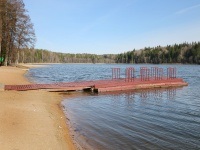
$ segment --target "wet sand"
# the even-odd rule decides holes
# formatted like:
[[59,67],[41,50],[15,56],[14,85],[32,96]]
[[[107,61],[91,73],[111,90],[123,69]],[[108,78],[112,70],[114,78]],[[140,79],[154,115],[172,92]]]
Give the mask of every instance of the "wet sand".
[[25,69],[13,67],[0,67],[0,149],[8,150],[13,149],[18,149],[22,150],[31,149],[53,149],[64,150],[68,149],[71,150],[75,149],[72,139],[69,134],[69,129],[66,123],[65,116],[61,108],[61,104],[62,96],[57,93],[51,93],[43,90],[27,91],[21,91],[23,92],[15,91],[3,91],[3,84],[27,84],[30,82],[23,76],[27,70]]

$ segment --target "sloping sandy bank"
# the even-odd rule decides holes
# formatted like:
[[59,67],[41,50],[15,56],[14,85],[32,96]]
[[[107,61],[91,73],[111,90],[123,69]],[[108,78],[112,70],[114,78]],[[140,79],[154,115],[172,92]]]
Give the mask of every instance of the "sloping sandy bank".
[[[62,97],[56,93],[51,93],[44,91],[39,90],[33,91],[26,91],[22,92],[14,91],[4,91],[0,90],[0,148],[5,150],[10,149],[18,149],[22,150],[31,149],[48,149],[57,150],[75,149],[71,138],[69,135],[69,131],[66,124],[66,120],[64,115],[60,107],[60,102],[62,99]],[[0,67],[0,84],[28,84],[29,82],[23,76],[26,71],[22,69],[14,67]]]

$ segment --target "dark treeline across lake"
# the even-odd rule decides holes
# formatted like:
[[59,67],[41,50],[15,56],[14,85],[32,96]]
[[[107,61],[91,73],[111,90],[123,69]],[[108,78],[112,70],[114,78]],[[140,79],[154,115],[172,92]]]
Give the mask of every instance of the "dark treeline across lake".
[[[62,103],[64,109],[72,127],[75,139],[81,147],[93,149],[126,149],[124,150],[138,149],[200,149],[200,88],[200,67],[197,65],[157,65],[166,69],[166,68],[171,66],[178,68],[178,77],[182,78],[189,83],[189,86],[181,88],[155,89],[149,90],[131,91],[97,94],[99,95],[93,95],[88,93],[78,97],[69,99],[65,99]],[[40,83],[62,82],[83,80],[108,79],[111,77],[111,68],[115,67],[119,67],[123,69],[130,66],[135,67],[138,72],[141,66],[151,67],[156,65],[118,65],[78,64],[70,64],[66,65],[52,65],[46,68],[39,68],[31,69],[27,75],[31,80]]]
[[120,54],[105,54],[101,55],[93,54],[85,54],[87,53],[79,54],[62,53],[47,51],[49,50],[39,49],[21,49],[19,52],[19,62],[22,63],[123,63],[132,64],[151,63],[155,64],[172,63],[195,64],[200,64],[200,42],[195,42],[189,43],[185,42],[185,43],[163,46],[150,47],[146,47],[142,49],[138,50],[135,50],[124,52]]
[[179,44],[169,45],[165,47],[158,46],[156,47],[147,47],[141,50],[137,50],[129,51],[125,53],[118,54],[116,58],[116,63],[137,63],[135,64],[142,63],[151,63],[156,64],[171,63],[196,64],[200,64],[200,42],[195,42],[191,43],[185,43]]

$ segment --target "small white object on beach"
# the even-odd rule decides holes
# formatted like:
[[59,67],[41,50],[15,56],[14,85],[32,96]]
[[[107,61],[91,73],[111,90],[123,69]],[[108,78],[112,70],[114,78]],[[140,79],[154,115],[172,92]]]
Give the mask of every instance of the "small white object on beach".
[[60,125],[59,128],[62,128]]

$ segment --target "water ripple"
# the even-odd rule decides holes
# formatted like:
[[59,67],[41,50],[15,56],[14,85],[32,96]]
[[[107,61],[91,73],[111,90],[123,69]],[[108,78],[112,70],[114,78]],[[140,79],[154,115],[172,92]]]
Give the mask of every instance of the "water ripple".
[[[83,96],[71,99],[66,99],[62,104],[72,127],[75,132],[75,140],[77,140],[82,147],[89,149],[104,149],[113,150],[120,149],[124,150],[145,149],[145,150],[158,149],[169,150],[167,149],[177,150],[200,149],[200,90],[200,70],[198,65],[159,65],[159,67],[167,68],[172,66],[178,68],[178,76],[182,78],[189,83],[189,86],[181,88],[145,90],[135,92],[133,91],[95,95],[91,95]],[[142,65],[99,65],[64,64],[62,65],[52,65],[47,68],[41,68],[31,69],[27,76],[32,80],[39,83],[65,82],[72,81],[104,79],[109,79],[111,76],[111,68],[115,67],[119,67],[123,70],[127,67],[134,66],[138,71]],[[152,65],[147,65],[148,67],[152,67]],[[124,75],[122,70],[122,77]]]

